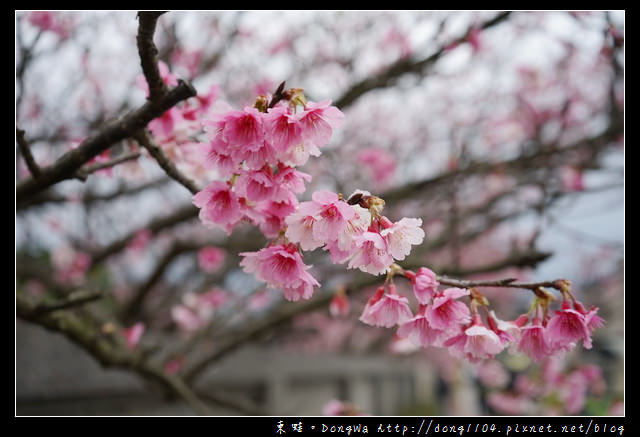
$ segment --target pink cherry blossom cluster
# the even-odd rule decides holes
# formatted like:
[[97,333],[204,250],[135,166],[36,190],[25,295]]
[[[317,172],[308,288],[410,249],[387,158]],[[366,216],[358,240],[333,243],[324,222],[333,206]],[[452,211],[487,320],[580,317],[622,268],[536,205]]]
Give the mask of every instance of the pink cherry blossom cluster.
[[[492,358],[507,348],[511,348],[527,355],[537,362],[559,352],[571,350],[581,341],[586,349],[592,348],[592,332],[604,325],[604,320],[597,315],[598,308],[585,309],[583,305],[572,296],[568,280],[558,284],[564,297],[561,308],[551,315],[548,308],[553,296],[540,289],[530,312],[520,316],[513,321],[500,320],[493,311],[488,309],[489,301],[475,289],[455,288],[441,289],[436,274],[424,266],[416,272],[397,268],[391,272],[401,273],[410,281],[418,309],[414,315],[408,298],[399,294],[393,281],[379,287],[367,303],[360,318],[362,322],[373,326],[389,328],[397,327],[397,337],[407,339],[417,347],[433,346],[446,348],[453,356],[475,362]],[[486,318],[481,317],[479,308],[485,308]],[[468,304],[460,299],[469,296]]]
[[[216,114],[204,123],[205,132],[209,135],[209,142],[202,145],[208,166],[216,170],[221,180],[215,180],[193,197],[193,202],[200,210],[199,218],[208,227],[219,227],[230,233],[241,221],[247,221],[259,227],[267,238],[275,238],[285,226],[285,218],[296,210],[298,203],[296,195],[305,191],[305,182],[311,181],[311,176],[294,168],[306,163],[309,157],[321,155],[320,148],[326,145],[331,137],[333,129],[340,125],[344,115],[328,101],[318,103],[307,102],[298,90],[288,90],[288,98],[272,106],[266,104],[266,97],[257,100],[253,108],[248,106],[241,110],[230,110]],[[297,111],[301,103],[302,109]]]
[[[501,321],[489,307],[489,302],[476,288],[442,288],[435,273],[423,266],[416,272],[404,269],[395,262],[404,260],[411,252],[412,246],[421,244],[425,237],[421,219],[404,217],[394,222],[382,214],[385,201],[360,189],[347,198],[328,190],[316,190],[309,201],[298,202],[296,195],[305,191],[310,176],[295,169],[313,156],[319,156],[321,147],[330,140],[333,129],[340,125],[343,114],[328,101],[319,103],[307,102],[300,89],[283,90],[284,83],[270,99],[261,95],[252,107],[218,113],[203,123],[210,141],[202,145],[208,165],[216,170],[221,180],[214,180],[193,196],[193,203],[200,209],[199,217],[205,226],[223,228],[228,234],[241,222],[254,223],[270,241],[262,250],[240,253],[242,269],[274,289],[281,289],[286,300],[295,301],[311,298],[320,283],[313,277],[303,259],[303,252],[321,248],[329,253],[332,262],[375,275],[386,273],[386,279],[367,303],[360,318],[363,323],[378,327],[397,328],[397,336],[408,340],[418,347],[446,347],[453,356],[476,362],[492,358],[508,347],[526,354],[538,361],[557,352],[571,349],[581,340],[586,348],[591,348],[591,333],[604,324],[595,307],[588,311],[573,297],[567,280],[557,286],[563,293],[562,308],[551,317],[548,304],[554,299],[545,290],[536,290],[536,302],[531,311],[512,321]],[[399,294],[392,279],[398,273],[410,280],[418,311],[413,311],[408,298]],[[348,313],[343,296],[338,295],[331,305],[335,316]]]

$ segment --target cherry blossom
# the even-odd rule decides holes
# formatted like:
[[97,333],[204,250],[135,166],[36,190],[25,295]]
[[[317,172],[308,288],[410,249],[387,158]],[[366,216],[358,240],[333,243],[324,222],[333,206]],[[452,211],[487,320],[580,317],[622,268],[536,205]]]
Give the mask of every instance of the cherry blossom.
[[582,340],[585,348],[589,349],[592,347],[591,336],[591,332],[585,319],[584,315],[572,308],[570,302],[565,300],[562,304],[562,309],[556,312],[547,323],[546,330],[547,337],[551,346],[556,349],[569,349],[573,347],[577,341]]
[[382,295],[376,302],[371,305],[366,307],[359,320],[369,325],[388,328],[396,325],[405,323],[412,318],[412,314],[408,304],[408,299],[397,294],[394,287],[390,285],[388,293]]
[[447,288],[435,296],[432,305],[427,306],[425,314],[429,319],[432,326],[437,329],[444,330],[455,329],[458,325],[470,322],[470,316],[469,307],[465,304],[457,300],[460,297],[469,295],[469,290],[458,288]]
[[311,267],[305,265],[296,246],[292,244],[276,245],[261,249],[257,252],[243,252],[238,255],[245,257],[240,263],[246,273],[252,273],[259,279],[276,288],[283,288],[287,300],[309,299],[313,292],[313,287],[321,285],[306,271]]
[[200,207],[199,217],[203,224],[210,227],[222,227],[228,234],[242,218],[243,214],[238,196],[233,192],[228,184],[220,181],[212,181],[206,188],[194,195],[192,199],[195,206]]
[[426,267],[421,267],[417,273],[406,271],[405,273],[411,282],[413,291],[416,298],[421,304],[429,304],[438,290],[439,284],[435,273]]

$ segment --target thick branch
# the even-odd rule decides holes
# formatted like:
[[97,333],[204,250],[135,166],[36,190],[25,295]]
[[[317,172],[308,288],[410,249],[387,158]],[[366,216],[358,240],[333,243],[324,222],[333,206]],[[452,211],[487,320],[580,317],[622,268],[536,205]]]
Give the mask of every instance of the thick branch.
[[146,126],[149,122],[180,102],[196,95],[196,90],[188,83],[180,81],[178,85],[172,89],[164,96],[156,101],[149,101],[136,110],[131,112],[122,118],[113,121],[104,126],[100,131],[86,139],[80,146],[73,150],[68,152],[60,158],[52,165],[42,170],[40,177],[27,179],[17,184],[16,189],[16,201],[18,205],[30,197],[63,180],[73,177],[82,165],[115,143],[132,136],[138,131]]
[[28,312],[31,317],[39,317],[50,312],[77,307],[97,300],[103,297],[102,292],[75,292],[55,302],[42,302],[34,303],[28,302],[25,298],[23,310]]
[[19,129],[16,129],[16,137],[19,148],[24,158],[28,168],[33,177],[36,178],[40,176],[40,168],[36,162],[31,152],[30,147],[24,136],[25,132]]
[[153,101],[160,99],[167,93],[167,88],[159,72],[157,54],[158,56],[158,50],[154,43],[153,38],[155,32],[157,20],[164,12],[141,12],[137,14],[139,25],[136,41],[142,69],[149,88],[149,99]]
[[34,312],[32,305],[27,301],[25,297],[18,294],[16,300],[16,314],[22,319],[39,325],[52,331],[60,333],[89,353],[105,367],[116,367],[134,371],[146,379],[158,383],[167,390],[182,399],[200,415],[210,415],[211,411],[205,403],[187,386],[183,380],[174,375],[168,375],[160,369],[143,360],[140,354],[127,348],[118,340],[97,330],[101,323],[86,316],[65,311],[41,312]]

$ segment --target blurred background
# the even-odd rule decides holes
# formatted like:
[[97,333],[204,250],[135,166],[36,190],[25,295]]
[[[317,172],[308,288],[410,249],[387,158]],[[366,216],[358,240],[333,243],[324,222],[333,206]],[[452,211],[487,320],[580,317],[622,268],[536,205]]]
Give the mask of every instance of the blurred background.
[[[427,237],[402,264],[409,269],[427,266],[439,274],[468,279],[513,278],[530,281],[569,279],[580,302],[596,306],[607,324],[594,335],[594,344],[537,364],[520,354],[501,353],[494,361],[474,365],[452,358],[444,348],[417,349],[387,329],[371,328],[357,321],[365,303],[382,280],[332,264],[321,249],[304,256],[322,287],[311,301],[290,303],[238,269],[238,253],[263,248],[267,238],[247,224],[228,234],[202,227],[187,189],[168,177],[153,158],[132,139],[118,142],[84,166],[84,173],[16,203],[16,290],[18,302],[46,302],[75,293],[100,293],[100,299],[61,311],[70,327],[18,315],[16,319],[16,415],[192,415],[195,403],[210,414],[287,415],[357,414],[390,415],[620,415],[624,407],[624,12],[364,11],[196,11],[165,13],[158,21],[154,39],[167,72],[194,84],[201,105],[209,100],[211,112],[251,105],[258,95],[273,93],[281,82],[301,89],[312,102],[329,99],[346,115],[342,127],[334,132],[331,143],[301,169],[314,177],[298,200],[308,200],[313,191],[323,188],[346,194],[362,188],[384,199],[388,218],[421,217]],[[136,11],[72,12],[16,11],[16,141],[26,141],[37,165],[45,168],[110,121],[145,103],[145,86],[136,45]],[[201,187],[218,176],[203,166],[197,143],[206,141],[198,120],[179,119],[164,133],[154,132],[167,156]],[[501,319],[510,320],[527,311],[534,296],[527,290],[489,289],[485,292]],[[16,145],[16,184],[31,177],[22,149]],[[337,310],[330,304],[345,290],[350,308]]]

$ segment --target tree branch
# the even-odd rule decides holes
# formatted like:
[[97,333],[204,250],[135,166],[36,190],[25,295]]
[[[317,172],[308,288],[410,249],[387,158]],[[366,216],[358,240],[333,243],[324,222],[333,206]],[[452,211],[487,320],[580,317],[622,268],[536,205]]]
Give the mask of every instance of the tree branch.
[[145,129],[144,129],[135,134],[135,138],[138,143],[147,150],[169,177],[175,180],[189,190],[193,195],[200,191],[200,190],[196,183],[187,177],[173,164],[160,147],[154,140],[149,132]]
[[25,131],[16,128],[16,138],[20,151],[24,158],[28,168],[34,178],[40,177],[40,168],[36,162],[31,152],[30,147],[24,136],[25,135]]
[[156,101],[149,101],[136,110],[131,112],[122,118],[113,121],[107,124],[99,131],[85,140],[79,147],[66,153],[52,165],[42,170],[39,178],[32,178],[19,182],[16,187],[16,201],[18,205],[30,197],[63,180],[73,177],[80,167],[113,144],[124,139],[132,136],[138,131],[146,126],[149,122],[180,102],[196,95],[196,90],[188,82],[180,81],[178,85],[172,89],[164,96]]
[[161,99],[168,92],[167,87],[162,78],[159,71],[157,58],[158,50],[154,43],[153,38],[155,32],[157,20],[164,12],[155,12],[157,11],[146,12],[140,11],[137,15],[139,22],[138,34],[136,39],[138,51],[144,76],[149,87],[149,99],[153,101]]
[[[466,41],[467,35],[465,35],[440,48],[431,55],[426,58],[419,60],[408,58],[403,58],[397,61],[379,74],[364,79],[351,86],[334,104],[338,108],[343,109],[353,103],[362,95],[371,90],[390,86],[400,77],[409,73],[414,73],[424,75],[431,66],[446,52],[446,48],[453,44],[458,44]],[[498,24],[507,18],[512,13],[508,11],[499,14],[479,27],[481,29],[486,29]]]

